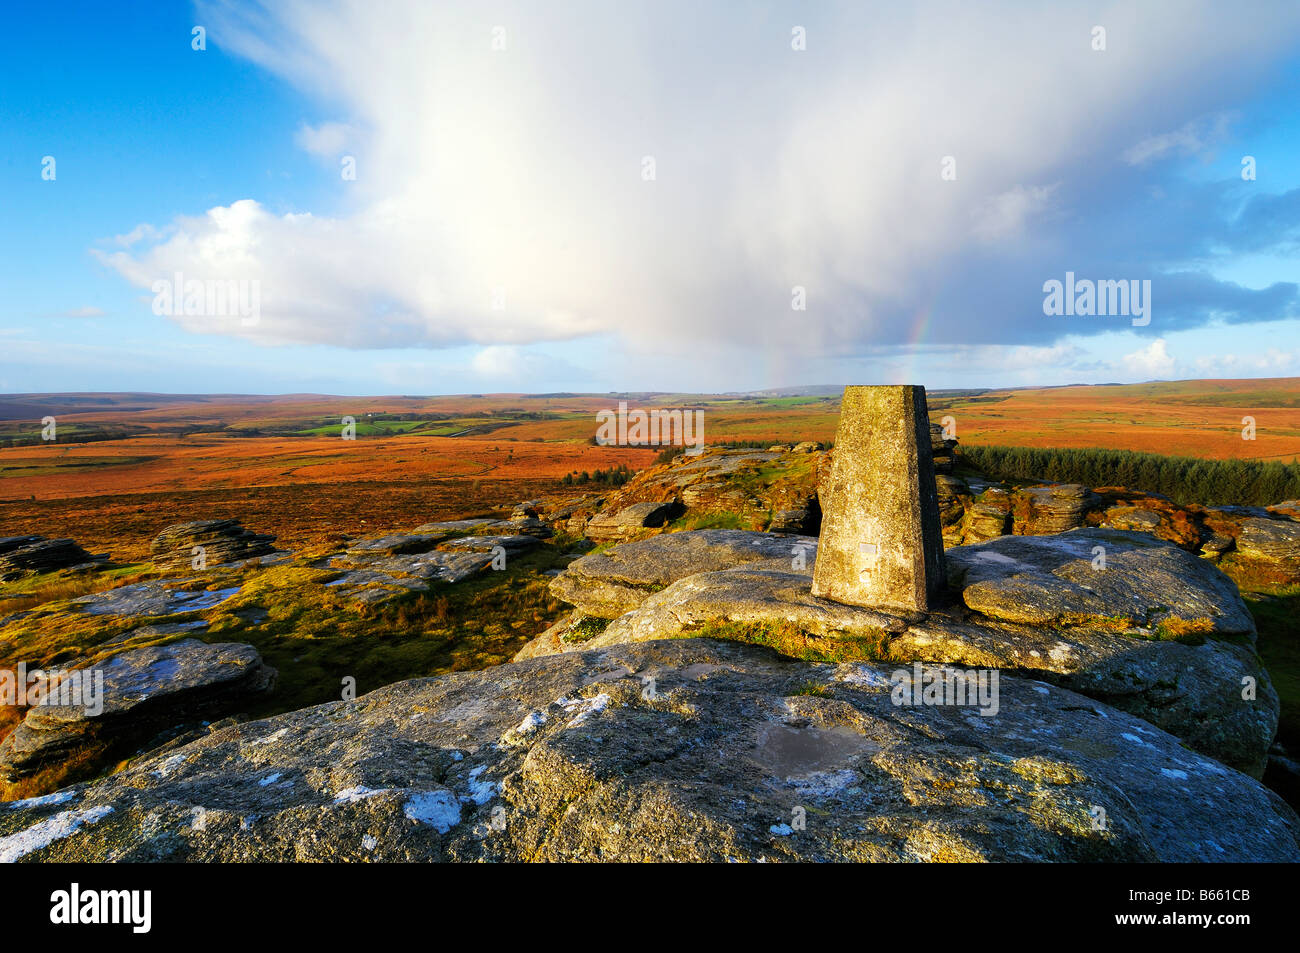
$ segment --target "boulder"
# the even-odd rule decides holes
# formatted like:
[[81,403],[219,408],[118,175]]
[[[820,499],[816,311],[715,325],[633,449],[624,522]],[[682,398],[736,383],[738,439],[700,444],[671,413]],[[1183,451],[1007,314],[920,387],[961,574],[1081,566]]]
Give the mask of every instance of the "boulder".
[[763,561],[774,561],[784,569],[801,562],[811,569],[815,559],[817,539],[810,537],[720,529],[672,533],[623,544],[578,558],[550,583],[550,592],[557,598],[576,606],[584,615],[612,619],[640,605],[649,595],[686,576]]
[[609,619],[585,615],[578,610],[565,615],[529,642],[513,656],[512,661],[519,661],[580,650],[594,638],[600,635],[609,624]]
[[1213,565],[1173,545],[1142,534],[1103,529],[1080,529],[1054,536],[1013,536],[951,549],[945,554],[950,583],[968,607],[994,619],[1038,625],[1102,624],[1149,635],[1254,636],[1254,623],[1234,583]]
[[[908,625],[905,616],[812,596],[810,573],[791,570],[788,564],[782,566],[761,564],[690,575],[645,598],[637,608],[614,619],[589,645],[593,647],[680,637],[702,631],[720,635],[732,628],[736,637],[747,640],[755,636],[789,652],[809,638],[823,640],[822,651],[833,654],[842,650],[848,657],[875,658],[892,633],[903,633]],[[849,643],[868,645],[854,652]],[[784,636],[791,640],[786,644],[775,642]]]
[[539,539],[546,539],[554,535],[553,531],[549,524],[535,516],[525,516],[502,522],[499,526],[500,533],[507,535],[520,535],[529,536]]
[[43,704],[27,709],[23,722],[0,743],[0,782],[13,783],[52,766],[65,768],[64,781],[83,777],[133,751],[136,747],[180,726],[237,712],[250,701],[273,688],[277,671],[265,665],[254,647],[237,643],[209,644],[190,638],[161,645],[127,649],[80,671],[79,678],[102,678],[99,711],[68,705]]
[[1233,537],[1216,532],[1203,542],[1200,548],[1200,555],[1204,558],[1214,561],[1219,560],[1226,552],[1234,547],[1235,541]]
[[414,534],[391,534],[379,537],[359,539],[349,544],[342,558],[353,560],[367,560],[430,551],[449,534],[412,533]]
[[1244,521],[1241,532],[1236,541],[1237,551],[1246,559],[1275,563],[1288,568],[1300,568],[1300,522],[1287,519],[1268,519],[1252,518]]
[[92,568],[107,560],[106,556],[93,557],[71,539],[48,539],[38,536],[0,537],[0,581],[10,581],[28,574],[75,568]]
[[1134,506],[1117,506],[1106,510],[1101,525],[1108,528],[1154,534],[1160,529],[1162,522],[1161,515],[1153,510]]
[[[434,583],[455,584],[478,575],[492,565],[496,554],[503,551],[507,557],[522,554],[539,544],[538,536],[522,534],[496,535],[472,535],[449,538],[437,533],[395,534],[352,543],[347,550],[328,560],[329,567],[348,571],[327,584],[353,601],[371,604],[381,602],[409,591],[424,591]],[[473,528],[482,529],[511,525],[492,521],[475,522]]]
[[[1048,629],[986,622],[960,623],[940,618],[912,625],[887,643],[890,657],[995,668],[1030,674],[1124,710],[1178,737],[1191,748],[1259,779],[1264,773],[1269,745],[1277,731],[1281,702],[1252,644],[1210,638],[1199,644],[1138,638],[1098,628]],[[1254,688],[1251,697],[1242,697],[1247,684]]]
[[587,537],[598,542],[627,539],[639,533],[643,528],[660,528],[680,512],[680,506],[672,502],[641,502],[610,512],[601,513],[586,523],[585,533]]
[[596,650],[391,685],[351,702],[335,702],[251,723],[233,724],[87,785],[0,808],[0,860],[50,861],[982,861],[1293,862],[1300,860],[1300,820],[1286,804],[1256,781],[1186,749],[1172,736],[1130,715],[1061,688],[1006,675],[998,682],[996,718],[963,705],[895,705],[895,684],[945,673],[872,664],[810,664],[784,659],[765,649],[700,638]]
[[500,534],[498,535],[476,535],[451,539],[439,545],[441,549],[451,551],[489,552],[499,548],[503,550],[509,555],[523,554],[540,544],[537,536],[523,534]]
[[[274,536],[254,533],[244,528],[235,519],[222,519],[190,522],[166,527],[150,544],[155,567],[166,570],[188,570],[192,568],[210,568],[273,553]],[[196,565],[196,560],[200,560],[203,565]]]
[[201,618],[182,622],[167,622],[151,624],[127,631],[98,644],[92,649],[88,660],[89,666],[94,666],[127,649],[140,648],[170,640],[174,636],[187,634],[193,636],[199,635],[209,627],[209,623]]
[[427,523],[415,528],[414,533],[444,537],[449,534],[464,532],[475,532],[487,525],[498,521],[489,518],[474,518],[474,519],[434,522]]
[[1087,512],[1101,503],[1101,498],[1085,486],[1074,484],[1055,484],[1017,489],[1012,495],[1012,511],[1015,517],[1014,533],[1018,535],[1042,535],[1059,533],[1083,526]]
[[1011,520],[1011,499],[1009,491],[1001,488],[990,488],[983,491],[971,505],[968,516],[963,537],[965,543],[977,543],[1000,537],[1008,532]]
[[538,517],[540,514],[541,509],[544,505],[544,501],[540,499],[518,502],[513,509],[510,519],[512,521]]
[[161,579],[126,586],[74,598],[71,602],[82,607],[82,611],[92,615],[133,616],[155,617],[208,610],[226,601],[239,591],[239,586],[211,590],[178,588],[184,581],[177,579]]
[[810,507],[782,510],[774,514],[772,519],[767,528],[769,532],[784,534],[814,534],[820,523],[820,513],[814,513]]
[[491,564],[491,556],[481,552],[431,552],[376,558],[360,564],[336,557],[330,564],[335,568],[349,568],[348,572],[326,584],[340,590],[355,601],[374,603],[408,591],[423,591],[435,582],[454,584],[477,575]]
[[1300,521],[1300,500],[1289,500],[1274,505],[1267,508],[1269,512],[1293,520]]

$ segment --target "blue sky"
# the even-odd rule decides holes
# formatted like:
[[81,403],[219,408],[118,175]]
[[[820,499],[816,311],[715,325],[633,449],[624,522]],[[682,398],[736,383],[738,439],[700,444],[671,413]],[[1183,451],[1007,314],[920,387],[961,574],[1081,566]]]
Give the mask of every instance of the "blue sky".
[[[0,46],[0,392],[99,390],[350,394],[642,389],[718,391],[818,383],[909,381],[937,387],[1300,375],[1300,257],[1300,13],[1290,4],[1094,4],[886,5],[593,4],[546,5],[304,4],[46,4],[12,10]],[[1095,279],[1152,281],[1151,322],[1043,315],[1043,283],[1069,272]],[[153,284],[181,272],[188,279],[254,283],[259,316],[155,314]],[[1244,155],[1255,157],[1257,178],[1241,179]],[[206,29],[206,50],[192,49],[194,26]],[[952,155],[956,179],[939,174]]]

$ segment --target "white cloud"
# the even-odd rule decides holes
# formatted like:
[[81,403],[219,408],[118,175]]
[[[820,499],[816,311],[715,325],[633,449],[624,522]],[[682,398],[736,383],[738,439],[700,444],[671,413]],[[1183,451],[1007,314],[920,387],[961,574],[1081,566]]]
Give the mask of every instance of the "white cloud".
[[1190,155],[1200,152],[1224,137],[1228,132],[1229,117],[1222,113],[1209,118],[1194,120],[1173,131],[1147,137],[1125,151],[1122,157],[1129,165],[1142,165],[1173,154]]
[[1270,347],[1266,351],[1249,354],[1222,353],[1197,357],[1192,363],[1199,374],[1251,374],[1259,377],[1261,372],[1276,374],[1295,371],[1300,368],[1300,353]]
[[[357,180],[338,184],[340,213],[275,215],[253,197],[129,236],[124,251],[100,256],[140,288],[178,270],[195,277],[258,279],[263,293],[259,324],[179,318],[189,329],[238,335],[263,343],[313,342],[363,347],[482,345],[484,368],[505,368],[512,347],[599,334],[619,339],[635,357],[654,353],[716,363],[717,349],[743,339],[790,360],[861,345],[908,342],[912,315],[961,263],[1030,246],[1034,224],[1059,212],[1057,184],[1088,163],[1112,162],[1146,128],[1203,114],[1207,93],[1246,83],[1298,36],[1300,10],[1273,10],[1270,27],[1212,2],[1112,3],[1087,21],[1056,5],[933,3],[869,9],[850,3],[751,18],[724,4],[506,4],[484,14],[473,6],[341,0],[324,5],[199,6],[217,46],[254,61],[332,108],[338,119],[298,130],[299,145],[318,154],[357,149]],[[955,342],[962,333],[997,341],[998,323],[949,308],[936,312],[931,333]],[[791,51],[788,20],[808,26],[808,50]],[[1091,22],[1108,24],[1110,50],[1090,50]],[[789,308],[794,284],[808,288],[808,311]],[[956,155],[959,178],[941,181],[940,160]],[[642,181],[644,155],[656,157],[657,179]],[[506,50],[492,50],[493,27],[505,27]],[[491,307],[496,289],[506,292],[506,309]]]
[[1166,342],[1162,337],[1152,341],[1147,347],[1123,356],[1122,361],[1124,367],[1129,374],[1144,379],[1168,379],[1174,375],[1175,360],[1167,351]]
[[120,246],[127,247],[138,243],[144,240],[154,241],[162,238],[164,233],[147,223],[141,223],[128,232],[114,237],[111,241]]
[[295,137],[295,142],[306,151],[312,154],[328,158],[336,158],[357,141],[357,133],[349,124],[335,122],[327,122],[315,127],[305,123],[301,124]]

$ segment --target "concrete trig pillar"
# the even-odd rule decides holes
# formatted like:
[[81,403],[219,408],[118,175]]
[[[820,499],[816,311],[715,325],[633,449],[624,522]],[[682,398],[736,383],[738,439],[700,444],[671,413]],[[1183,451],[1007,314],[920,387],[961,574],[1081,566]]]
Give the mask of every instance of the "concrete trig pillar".
[[935,606],[943,581],[943,548],[924,386],[848,386],[844,391],[828,486],[822,489],[823,520],[813,576],[812,595],[852,605],[907,611],[928,611]]

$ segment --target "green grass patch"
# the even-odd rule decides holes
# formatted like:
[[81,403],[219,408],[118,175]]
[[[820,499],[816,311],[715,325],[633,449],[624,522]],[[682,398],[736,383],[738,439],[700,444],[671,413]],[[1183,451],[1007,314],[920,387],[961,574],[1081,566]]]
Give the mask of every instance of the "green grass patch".
[[[232,598],[212,609],[159,617],[90,615],[68,600],[85,589],[96,592],[152,574],[148,563],[122,567],[76,579],[83,584],[75,591],[56,592],[52,580],[35,586],[33,593],[56,593],[59,598],[39,604],[20,616],[0,619],[0,667],[53,668],[99,661],[120,648],[103,644],[146,625],[206,618],[210,627],[130,643],[130,649],[187,638],[250,643],[279,674],[276,690],[241,712],[252,717],[264,717],[342,698],[344,678],[355,678],[358,695],[401,680],[483,668],[508,661],[525,643],[550,625],[569,608],[549,596],[547,571],[568,563],[561,548],[545,543],[530,553],[511,558],[505,571],[490,571],[455,585],[436,585],[425,592],[402,594],[380,605],[364,606],[325,584],[341,574],[336,570],[289,565],[214,570],[182,586],[194,589],[241,588]],[[0,738],[22,719],[26,710],[0,707]],[[27,785],[20,796],[42,792]]]
[[589,641],[604,632],[611,620],[592,617],[583,617],[570,625],[559,637],[561,642],[568,644],[577,644]]
[[[212,624],[204,638],[209,641],[241,641],[250,643],[281,673],[276,693],[249,714],[268,715],[341,698],[343,677],[356,678],[358,695],[400,680],[485,668],[506,662],[530,639],[553,623],[565,607],[549,596],[546,570],[566,564],[558,548],[545,544],[532,553],[510,559],[507,570],[490,572],[455,585],[436,585],[426,592],[403,594],[376,606],[360,605],[322,584],[338,572],[296,566],[272,567],[255,574],[235,597],[209,614]],[[261,611],[267,618],[258,624],[248,621]]]
[[875,630],[863,635],[827,637],[810,634],[791,622],[709,622],[699,628],[681,633],[680,638],[716,638],[769,647],[783,655],[809,662],[822,663],[834,663],[856,661],[893,661],[889,652],[889,633],[884,630]]
[[689,514],[671,522],[668,527],[668,532],[673,532],[712,529],[755,529],[754,519],[730,512],[707,512],[693,515]]
[[1258,628],[1258,650],[1280,699],[1281,712],[1277,738],[1288,751],[1300,751],[1300,622],[1300,584],[1276,588],[1266,593],[1243,593]]

